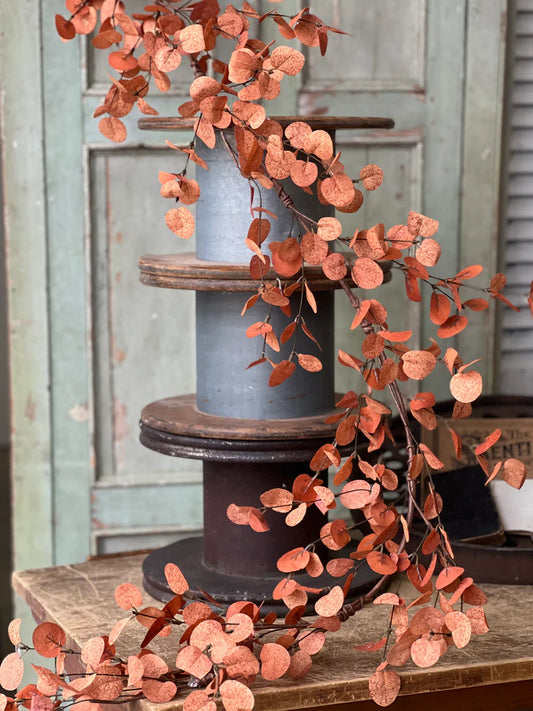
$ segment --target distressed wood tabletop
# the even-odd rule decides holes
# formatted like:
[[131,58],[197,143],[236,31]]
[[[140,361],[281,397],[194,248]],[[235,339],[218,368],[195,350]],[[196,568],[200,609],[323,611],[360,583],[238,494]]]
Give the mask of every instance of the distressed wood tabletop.
[[[446,707],[433,700],[428,707],[429,696],[448,700],[456,711],[464,708],[469,710],[533,708],[533,586],[510,586],[482,585],[489,598],[486,613],[492,632],[477,637],[463,650],[449,650],[435,667],[425,670],[409,664],[398,670],[402,679],[401,696],[390,709],[417,709],[417,701],[425,699],[424,707],[436,711]],[[29,605],[37,621],[52,620],[63,627],[73,648],[80,648],[88,638],[107,633],[124,614],[114,601],[114,589],[120,582],[131,582],[142,588],[141,563],[145,554],[129,554],[121,556],[102,557],[85,563],[44,569],[14,572],[13,583],[16,591]],[[377,707],[369,702],[368,679],[377,665],[379,653],[362,653],[353,647],[378,639],[386,628],[389,607],[368,605],[345,624],[339,632],[331,634],[323,650],[315,657],[312,670],[303,681],[258,682],[254,687],[257,711],[328,708],[365,711]],[[137,648],[146,630],[132,622],[117,641],[117,652],[128,655]],[[487,707],[469,701],[467,705],[460,705],[461,691],[470,687],[488,690],[494,703]],[[137,711],[181,711],[182,705],[179,699],[165,704],[152,704],[146,701],[134,702]],[[178,636],[175,632],[176,646],[170,650],[169,640],[156,640],[149,646],[169,663],[174,664]],[[393,584],[390,589],[411,600],[411,589],[403,584],[398,588]],[[510,688],[517,690],[522,704],[512,705]],[[144,604],[157,604],[145,593]],[[23,640],[30,637],[30,630],[22,630]]]

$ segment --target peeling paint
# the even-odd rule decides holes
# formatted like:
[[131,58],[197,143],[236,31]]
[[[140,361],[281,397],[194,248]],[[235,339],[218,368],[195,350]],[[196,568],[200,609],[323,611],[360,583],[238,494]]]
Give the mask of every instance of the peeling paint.
[[76,422],[80,423],[88,421],[89,415],[88,411],[88,407],[86,403],[82,404],[77,404],[72,407],[69,411],[69,417]]
[[114,398],[114,436],[115,442],[119,442],[125,439],[129,433],[126,417],[127,413],[127,408],[118,398]]
[[33,422],[35,419],[35,413],[36,405],[31,396],[29,395],[26,402],[24,413],[27,419]]
[[114,361],[119,363],[124,361],[126,357],[126,352],[117,346],[115,337],[113,335],[112,340],[112,352]]

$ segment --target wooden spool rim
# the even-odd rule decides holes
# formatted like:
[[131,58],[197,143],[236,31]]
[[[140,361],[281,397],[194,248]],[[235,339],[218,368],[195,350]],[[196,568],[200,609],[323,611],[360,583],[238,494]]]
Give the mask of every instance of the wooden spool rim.
[[[147,286],[199,291],[216,291],[249,292],[257,291],[261,282],[250,278],[249,265],[210,261],[197,259],[193,252],[184,254],[144,255],[139,259],[140,281]],[[340,288],[339,282],[330,280],[324,275],[321,266],[305,266],[305,276],[314,291],[327,291]],[[281,282],[282,286],[289,285],[299,278],[300,272],[290,278],[281,278],[272,268],[265,276],[264,281],[267,285]],[[382,267],[385,274],[385,282],[390,279],[390,262],[383,262]],[[353,286],[352,280],[347,276],[349,283]]]
[[[291,123],[302,120],[313,128],[331,131],[346,129],[393,129],[395,120],[387,117],[347,117],[311,115],[309,116],[273,116],[268,118],[278,122],[284,127]],[[193,129],[198,118],[184,118],[176,116],[168,117],[161,117],[145,117],[138,120],[138,129],[159,131]]]
[[201,412],[197,407],[195,394],[191,394],[158,400],[149,404],[142,410],[140,423],[160,432],[192,437],[242,441],[246,440],[258,442],[264,441],[307,440],[331,438],[335,431],[337,424],[327,424],[324,420],[330,415],[339,413],[338,409],[315,416],[285,419],[266,420],[217,416]]

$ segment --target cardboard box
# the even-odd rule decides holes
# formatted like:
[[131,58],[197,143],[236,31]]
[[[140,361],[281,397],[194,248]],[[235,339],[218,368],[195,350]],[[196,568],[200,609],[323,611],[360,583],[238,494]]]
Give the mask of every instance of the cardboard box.
[[[521,490],[514,489],[505,483],[499,474],[490,485],[504,530],[516,532],[533,532],[533,418],[470,418],[458,420],[448,419],[439,422],[438,427],[432,431],[424,431],[423,441],[432,449],[445,465],[444,469],[432,474],[437,477],[440,472],[448,471],[477,463],[473,449],[484,440],[490,433],[499,428],[502,434],[497,443],[483,454],[493,467],[498,461],[516,457],[527,466],[527,478]],[[456,431],[463,441],[462,461],[457,460],[451,437],[446,424]]]

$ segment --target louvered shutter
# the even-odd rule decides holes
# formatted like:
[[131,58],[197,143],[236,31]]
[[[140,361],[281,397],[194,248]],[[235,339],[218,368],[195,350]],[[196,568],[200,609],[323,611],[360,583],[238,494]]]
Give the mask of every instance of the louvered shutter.
[[500,392],[507,394],[533,394],[533,320],[527,306],[526,297],[533,275],[533,0],[516,0],[510,18],[510,59],[509,63],[510,81],[506,110],[508,130],[506,162],[504,166],[505,183],[503,206],[504,213],[503,222],[505,245],[502,267],[508,278],[508,292],[512,302],[521,307],[520,313],[505,309],[502,316],[500,377]]

